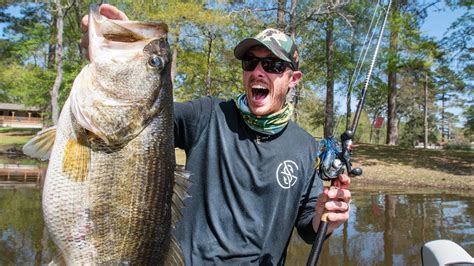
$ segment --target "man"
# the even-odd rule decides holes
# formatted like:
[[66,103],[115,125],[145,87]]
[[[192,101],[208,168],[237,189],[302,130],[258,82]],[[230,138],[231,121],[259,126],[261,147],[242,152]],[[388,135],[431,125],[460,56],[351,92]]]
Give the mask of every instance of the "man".
[[[322,213],[328,212],[329,229],[328,234],[348,219],[348,212],[351,196],[348,190],[349,180],[347,176],[340,175],[337,182],[339,188],[331,190],[324,188],[315,168],[318,146],[314,138],[290,120],[292,107],[286,100],[286,96],[303,76],[298,67],[299,59],[296,46],[288,35],[273,29],[266,29],[254,38],[245,39],[236,46],[234,52],[236,58],[242,61],[244,93],[234,99],[226,101],[211,97],[207,97],[185,103],[175,103],[175,146],[185,150],[187,156],[186,169],[192,173],[192,184],[189,190],[191,198],[186,199],[182,217],[175,230],[187,265],[208,265],[251,264],[280,265],[284,263],[287,248],[294,225],[307,242],[313,241]],[[105,16],[116,19],[127,19],[124,13],[112,6],[104,4],[99,11]],[[87,30],[87,20],[85,16],[82,27]],[[83,39],[83,46],[87,48],[87,40]]]

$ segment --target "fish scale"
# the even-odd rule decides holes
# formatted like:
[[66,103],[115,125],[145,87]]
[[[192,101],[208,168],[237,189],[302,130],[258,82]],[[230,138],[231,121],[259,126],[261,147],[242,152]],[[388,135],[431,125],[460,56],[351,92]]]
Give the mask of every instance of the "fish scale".
[[[108,20],[100,16],[95,8],[89,16],[90,54],[91,61],[76,78],[70,95],[64,105],[56,127],[42,132],[23,147],[25,154],[42,159],[50,158],[44,186],[42,203],[45,223],[54,242],[60,248],[62,260],[67,264],[122,264],[183,265],[181,251],[171,232],[186,194],[189,174],[175,165],[173,122],[173,101],[170,70],[171,55],[166,38],[167,26],[161,23]],[[113,34],[100,31],[104,22]],[[36,145],[50,139],[55,145]],[[115,40],[108,40],[103,36],[112,36]],[[116,40],[126,40],[125,44]]]

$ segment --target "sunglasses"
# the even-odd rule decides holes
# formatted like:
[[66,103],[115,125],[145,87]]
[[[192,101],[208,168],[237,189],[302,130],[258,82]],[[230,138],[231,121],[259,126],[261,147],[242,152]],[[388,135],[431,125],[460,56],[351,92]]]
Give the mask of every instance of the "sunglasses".
[[272,57],[260,58],[251,56],[247,56],[242,59],[242,67],[244,71],[253,71],[257,66],[260,61],[263,69],[268,73],[280,74],[284,72],[285,71],[287,67],[289,67],[294,70],[291,64],[291,63],[282,60],[277,58]]

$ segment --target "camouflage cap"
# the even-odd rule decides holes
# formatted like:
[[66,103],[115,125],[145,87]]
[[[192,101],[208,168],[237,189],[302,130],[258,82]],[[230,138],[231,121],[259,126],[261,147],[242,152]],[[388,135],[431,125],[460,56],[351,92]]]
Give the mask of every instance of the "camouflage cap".
[[242,40],[234,49],[234,54],[237,59],[242,60],[248,50],[257,45],[262,45],[270,50],[274,55],[283,60],[291,63],[293,70],[298,70],[299,57],[296,45],[289,36],[282,32],[276,29],[268,28],[256,35],[255,37]]

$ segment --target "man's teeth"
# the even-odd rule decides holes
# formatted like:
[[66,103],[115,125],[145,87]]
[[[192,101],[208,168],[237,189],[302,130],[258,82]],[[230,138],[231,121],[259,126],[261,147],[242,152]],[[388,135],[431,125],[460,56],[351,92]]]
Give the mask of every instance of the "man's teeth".
[[252,86],[252,89],[254,92],[255,93],[259,92],[262,93],[268,92],[268,89],[266,87],[258,85],[254,86]]
[[256,100],[260,100],[264,98],[268,95],[269,91],[266,87],[259,85],[254,85],[253,87],[252,85],[253,99]]

